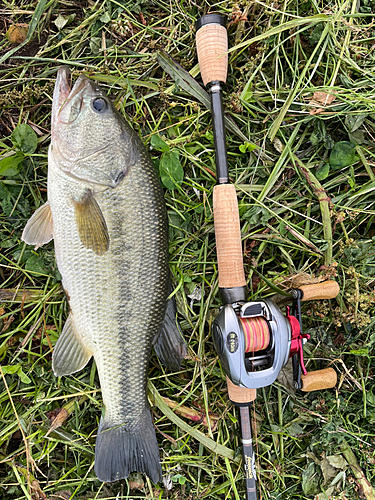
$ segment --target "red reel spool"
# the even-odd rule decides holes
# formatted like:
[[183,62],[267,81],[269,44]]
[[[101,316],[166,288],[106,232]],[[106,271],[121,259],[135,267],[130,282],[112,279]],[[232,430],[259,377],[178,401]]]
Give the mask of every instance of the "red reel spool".
[[270,342],[271,335],[270,330],[268,323],[265,318],[258,316],[260,317],[244,318],[239,318],[241,323],[244,334],[245,340],[245,352],[248,353],[259,351],[267,348]]

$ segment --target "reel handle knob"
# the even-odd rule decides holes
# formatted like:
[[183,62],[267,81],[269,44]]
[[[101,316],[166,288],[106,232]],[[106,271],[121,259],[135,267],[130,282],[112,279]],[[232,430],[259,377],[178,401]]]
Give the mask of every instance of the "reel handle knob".
[[309,285],[304,285],[299,287],[299,290],[302,291],[302,296],[301,301],[331,299],[336,297],[340,291],[339,284],[335,281],[330,280],[320,283]]
[[227,384],[228,394],[230,399],[232,403],[242,405],[250,403],[256,399],[256,389],[243,388],[235,385],[231,381],[227,375]]
[[212,82],[226,82],[228,62],[228,40],[224,17],[217,14],[209,14],[203,16],[197,20],[196,27],[196,37],[197,53],[201,75],[205,86]]
[[243,265],[243,254],[241,240],[241,235],[237,197],[234,185],[230,184],[222,184],[214,186],[213,197],[213,203],[215,234],[217,255],[219,274],[219,288],[229,288],[242,287],[246,286],[246,282]]
[[328,389],[332,388],[336,385],[337,381],[337,375],[336,371],[332,368],[328,368],[316,371],[310,372],[305,375],[301,375],[302,386],[301,390],[305,392],[310,392],[318,390]]

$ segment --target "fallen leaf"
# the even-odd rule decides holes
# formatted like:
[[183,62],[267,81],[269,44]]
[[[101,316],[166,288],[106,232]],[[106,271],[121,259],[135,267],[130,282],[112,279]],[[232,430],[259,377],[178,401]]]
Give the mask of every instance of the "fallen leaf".
[[325,458],[320,462],[320,465],[322,472],[324,480],[323,483],[324,485],[328,485],[331,481],[337,474],[337,472],[336,468],[332,466],[325,456]]
[[348,463],[342,455],[335,455],[331,456],[327,456],[326,458],[330,465],[336,468],[337,469],[345,469],[348,465]]
[[317,495],[315,495],[314,500],[324,500],[331,499],[331,495],[333,494],[335,487],[333,486],[334,487],[330,487],[322,493],[320,493]]
[[47,436],[53,431],[62,425],[66,420],[69,416],[69,412],[65,409],[64,408],[60,408],[55,410],[49,415],[51,422],[51,423],[50,427],[47,432],[46,435]]
[[31,488],[33,491],[33,496],[38,500],[46,500],[47,498],[45,494],[41,489],[38,481],[36,479],[31,482]]
[[316,91],[318,92],[314,92],[312,101],[313,100],[320,104],[324,106],[331,104],[336,98],[337,97],[333,94],[330,94],[323,92]]
[[[322,108],[315,108],[311,110],[310,110],[309,114],[312,115],[316,115],[321,113],[325,110]],[[311,105],[311,102],[310,103]]]
[[317,91],[318,92],[314,92],[313,97],[310,99],[309,104],[311,106],[318,106],[320,107],[310,110],[310,114],[313,115],[319,114],[324,111],[324,108],[322,108],[322,106],[324,107],[328,105],[332,104],[332,103],[336,98],[336,97],[333,93],[329,93]]
[[289,282],[293,289],[294,288],[298,288],[299,286],[319,283],[320,282],[324,280],[324,278],[316,277],[304,272],[299,272],[301,273],[293,274],[289,275],[289,276],[284,278],[285,281]]
[[317,472],[315,464],[312,462],[310,462],[306,469],[302,471],[302,489],[305,495],[310,495],[317,494],[320,488],[319,485],[319,475]]
[[130,490],[141,490],[144,486],[144,481],[141,474],[135,473],[136,474],[131,474],[128,479],[129,487]]
[[[198,411],[193,408],[189,408],[185,406],[179,406],[175,401],[168,399],[170,398],[163,397],[164,402],[177,414],[184,417],[208,427],[208,422],[206,416],[203,412]],[[212,430],[216,430],[217,424],[220,417],[217,415],[215,415],[210,412],[209,417]]]
[[11,43],[19,45],[20,44],[24,42],[27,36],[28,30],[28,25],[23,23],[18,23],[20,24],[15,24],[10,26],[10,27],[6,33],[6,37]]
[[291,359],[290,359],[286,365],[281,369],[277,377],[278,382],[282,384],[283,386],[288,388],[291,392],[295,393],[295,390],[293,378],[293,367]]

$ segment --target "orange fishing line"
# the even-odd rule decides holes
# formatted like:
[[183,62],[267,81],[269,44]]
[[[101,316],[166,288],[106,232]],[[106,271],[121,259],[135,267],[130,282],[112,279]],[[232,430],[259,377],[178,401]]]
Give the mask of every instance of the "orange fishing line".
[[262,317],[255,317],[251,318],[239,318],[241,322],[245,338],[245,353],[259,351],[265,349],[269,345],[270,341],[270,332],[268,324],[266,320]]

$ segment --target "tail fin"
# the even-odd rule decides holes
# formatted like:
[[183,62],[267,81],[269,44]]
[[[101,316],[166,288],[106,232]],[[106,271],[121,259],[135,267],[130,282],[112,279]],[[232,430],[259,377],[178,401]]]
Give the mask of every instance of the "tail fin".
[[162,480],[162,472],[160,462],[159,449],[151,416],[149,409],[146,408],[137,424],[133,426],[128,424],[120,425],[114,425],[102,418],[99,427],[96,445],[95,456],[95,471],[98,479],[104,482],[112,482],[128,477],[131,472],[144,472],[155,483]]

